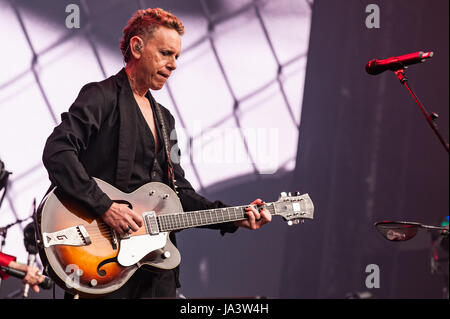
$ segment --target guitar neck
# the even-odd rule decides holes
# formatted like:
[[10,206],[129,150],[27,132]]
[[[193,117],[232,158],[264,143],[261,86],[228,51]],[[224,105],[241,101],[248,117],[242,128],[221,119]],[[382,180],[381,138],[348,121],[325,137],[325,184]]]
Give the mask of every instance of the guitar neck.
[[[248,206],[241,206],[220,208],[187,212],[172,214],[166,214],[158,216],[158,220],[159,230],[162,232],[178,230],[189,228],[211,225],[242,220],[246,218],[245,209]],[[273,203],[266,203],[265,205],[259,206],[266,208],[273,216],[275,213],[275,208]],[[249,205],[258,209],[257,205]]]

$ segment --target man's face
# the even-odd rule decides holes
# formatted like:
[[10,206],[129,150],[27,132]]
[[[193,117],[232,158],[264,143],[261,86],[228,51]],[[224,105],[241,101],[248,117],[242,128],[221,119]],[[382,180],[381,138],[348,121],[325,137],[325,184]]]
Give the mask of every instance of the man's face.
[[171,74],[177,67],[176,60],[180,54],[181,48],[181,38],[176,30],[161,26],[155,31],[150,39],[146,41],[142,50],[142,54],[139,62],[139,66],[142,71],[141,76],[149,88],[155,90],[161,89]]

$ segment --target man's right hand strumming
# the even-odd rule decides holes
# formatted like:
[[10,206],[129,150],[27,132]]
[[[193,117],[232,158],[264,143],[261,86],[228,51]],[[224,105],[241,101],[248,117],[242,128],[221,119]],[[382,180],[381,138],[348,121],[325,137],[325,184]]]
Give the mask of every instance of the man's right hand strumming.
[[131,232],[131,231],[135,232],[141,227],[143,226],[143,221],[142,217],[131,209],[125,204],[113,203],[111,206],[102,216],[103,221],[112,228],[119,234],[122,236]]

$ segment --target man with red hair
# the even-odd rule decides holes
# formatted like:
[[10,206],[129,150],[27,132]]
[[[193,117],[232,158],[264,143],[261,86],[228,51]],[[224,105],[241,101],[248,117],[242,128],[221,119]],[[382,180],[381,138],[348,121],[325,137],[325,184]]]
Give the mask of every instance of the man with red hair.
[[[212,202],[196,193],[186,178],[177,158],[172,158],[177,141],[164,139],[175,130],[175,120],[168,110],[154,100],[149,90],[160,90],[177,66],[176,61],[181,51],[181,37],[184,33],[184,27],[174,15],[161,9],[137,10],[124,29],[120,47],[126,66],[117,74],[103,81],[85,85],[68,112],[62,114],[62,122],[55,129],[48,139],[44,150],[43,161],[52,184],[88,208],[94,217],[99,218],[121,235],[138,230],[143,224],[143,218],[126,205],[113,202],[97,185],[92,176],[99,177],[127,194],[147,183],[153,181],[165,183],[177,191],[184,211],[190,211],[226,207],[221,201]],[[178,268],[160,273],[151,273],[143,265],[126,284],[106,297],[113,298],[159,298],[176,297],[176,288],[180,286],[178,278]],[[219,229],[221,233],[235,232],[238,227],[257,229],[272,219],[266,208],[260,211],[250,207],[247,209],[248,219],[232,223],[225,223],[209,227]],[[176,245],[175,236],[172,231],[171,240]],[[262,204],[262,200],[258,199],[251,204]]]

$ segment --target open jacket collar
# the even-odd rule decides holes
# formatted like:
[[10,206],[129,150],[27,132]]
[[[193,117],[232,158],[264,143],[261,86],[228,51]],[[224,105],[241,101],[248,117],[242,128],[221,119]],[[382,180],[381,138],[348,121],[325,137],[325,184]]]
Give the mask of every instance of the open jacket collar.
[[135,131],[137,124],[137,116],[134,105],[135,101],[129,82],[127,75],[123,67],[122,70],[116,75],[117,79],[117,86],[119,87],[118,102],[120,125],[119,132],[118,151],[116,175],[116,185],[122,189],[127,189],[131,175],[136,149],[136,135]]
[[[135,158],[137,138],[136,135],[137,120],[136,104],[127,75],[123,67],[120,72],[116,76],[116,81],[118,88],[118,102],[120,125],[119,132],[118,151],[116,175],[116,185],[122,189],[127,189],[131,176],[133,165]],[[157,104],[150,92],[151,91],[147,91],[146,97],[149,98],[152,108],[157,107]],[[161,135],[160,125],[157,125],[158,134]],[[154,120],[159,121],[156,116]]]

